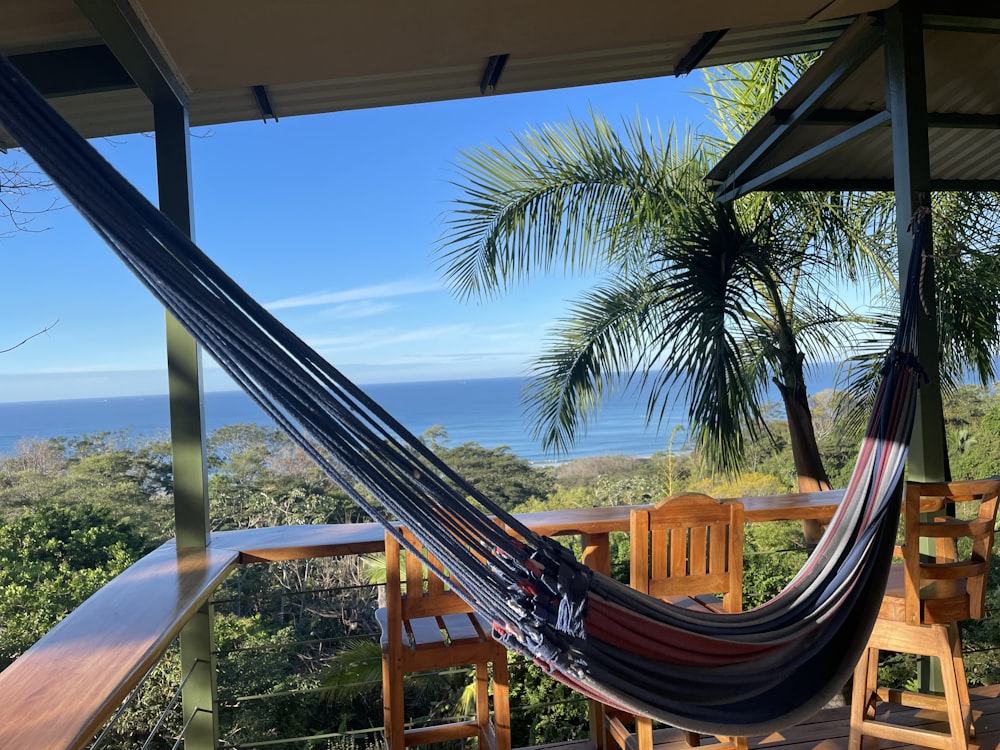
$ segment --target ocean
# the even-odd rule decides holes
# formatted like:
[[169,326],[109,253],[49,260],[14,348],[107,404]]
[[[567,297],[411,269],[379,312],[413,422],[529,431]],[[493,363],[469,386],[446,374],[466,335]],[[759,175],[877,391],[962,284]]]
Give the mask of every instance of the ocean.
[[[570,453],[555,455],[544,452],[533,438],[519,399],[525,381],[519,377],[368,385],[363,389],[408,429],[419,436],[427,429],[440,425],[447,430],[449,447],[472,441],[489,448],[507,446],[520,457],[533,462],[548,462],[591,456],[614,455],[647,456],[666,449],[673,426],[681,422],[682,413],[668,415],[658,431],[655,425],[645,428],[644,403],[629,395],[611,398]],[[77,436],[97,432],[126,432],[133,438],[166,437],[168,433],[168,403],[166,395],[8,403],[0,403],[0,455],[11,455],[21,439]],[[268,417],[241,391],[205,393],[205,425],[210,432],[218,427],[240,423],[272,424]],[[682,450],[683,435],[675,437],[673,450]]]
[[[683,405],[667,411],[661,424],[645,427],[645,400],[628,393],[609,398],[586,432],[569,452],[558,455],[544,452],[534,438],[520,402],[525,380],[517,377],[496,378],[367,385],[363,389],[408,429],[418,436],[428,429],[440,425],[447,431],[449,447],[472,441],[488,448],[507,446],[521,458],[538,463],[608,455],[647,456],[667,450],[675,426],[687,427]],[[0,455],[12,455],[20,439],[70,437],[98,432],[126,432],[133,438],[166,437],[168,433],[168,404],[166,395],[9,403],[0,403]],[[226,425],[241,423],[271,424],[269,418],[241,391],[205,393],[205,416],[208,432]],[[812,394],[833,386],[835,374],[834,366],[823,366],[810,377]],[[683,429],[673,437],[673,451],[685,450]],[[778,401],[776,392],[769,398]]]

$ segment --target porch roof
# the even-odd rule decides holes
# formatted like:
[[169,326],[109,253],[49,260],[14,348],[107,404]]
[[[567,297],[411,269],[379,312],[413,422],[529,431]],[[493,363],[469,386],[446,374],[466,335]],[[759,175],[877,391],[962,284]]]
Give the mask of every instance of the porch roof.
[[86,138],[153,130],[152,107],[142,91],[165,79],[175,95],[188,101],[192,126],[479,96],[486,92],[513,93],[685,73],[692,68],[829,47],[857,14],[888,7],[893,0],[714,0],[710,3],[622,0],[610,6],[601,0],[508,0],[502,4],[461,0],[352,2],[240,0],[5,0],[0,47]]
[[[879,16],[860,17],[710,172],[707,179],[722,200],[756,190],[860,189],[869,190],[892,190],[894,177],[891,114],[888,98],[885,40]],[[997,57],[1000,28],[1000,7],[994,4],[958,2],[925,4],[927,11],[922,15],[926,85],[926,125],[930,164],[931,190],[1000,190],[1000,65]]]

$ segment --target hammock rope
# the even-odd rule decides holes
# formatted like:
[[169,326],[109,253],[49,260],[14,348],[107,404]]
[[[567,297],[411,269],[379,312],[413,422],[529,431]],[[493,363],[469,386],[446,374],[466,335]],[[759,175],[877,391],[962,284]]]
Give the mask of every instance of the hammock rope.
[[[558,679],[592,698],[687,729],[714,734],[749,735],[780,729],[807,718],[839,692],[866,643],[886,581],[902,491],[902,474],[912,427],[920,371],[915,356],[917,254],[903,296],[899,326],[856,465],[839,509],[806,565],[774,600],[749,611],[719,616],[676,608],[587,569],[560,543],[534,533],[450,469],[432,451],[246,293],[115,170],[58,115],[4,57],[0,59],[0,121],[148,289],[291,439],[375,520],[395,534],[394,519],[406,525],[460,585],[462,596],[495,624],[498,638],[508,647],[533,657]],[[914,222],[914,253],[921,251],[926,220]]]

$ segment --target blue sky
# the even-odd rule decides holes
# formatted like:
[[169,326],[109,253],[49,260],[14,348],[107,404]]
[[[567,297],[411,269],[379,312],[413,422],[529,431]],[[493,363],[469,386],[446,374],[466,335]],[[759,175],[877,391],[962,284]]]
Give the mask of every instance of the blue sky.
[[[531,125],[587,117],[591,107],[616,123],[637,116],[665,125],[703,127],[707,107],[690,93],[701,83],[698,74],[686,79],[669,78],[519,95],[497,95],[469,100],[292,118],[194,129],[192,152],[196,241],[232,276],[322,354],[360,384],[522,375],[542,346],[550,323],[564,313],[567,301],[591,280],[559,277],[536,280],[497,300],[473,304],[458,302],[443,285],[433,256],[451,200],[456,197],[454,163],[460,149],[501,141]],[[163,393],[166,389],[163,312],[75,211],[56,198],[59,209],[36,216],[29,231],[0,234],[3,271],[0,283],[0,350],[50,326],[51,330],[0,356],[0,402]],[[155,199],[154,142],[147,134],[94,141],[96,147],[143,192]],[[206,389],[229,389],[235,387],[205,359]],[[25,162],[25,156],[11,151],[0,163]]]

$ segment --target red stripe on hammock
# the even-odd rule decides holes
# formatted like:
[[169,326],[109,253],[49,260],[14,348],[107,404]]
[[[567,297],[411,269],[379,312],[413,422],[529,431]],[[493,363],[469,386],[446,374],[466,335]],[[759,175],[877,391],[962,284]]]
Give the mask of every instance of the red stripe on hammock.
[[591,594],[588,601],[588,610],[584,623],[587,635],[651,660],[683,666],[721,666],[747,662],[783,647],[784,643],[740,643],[684,631],[638,615],[629,609],[616,605]]

